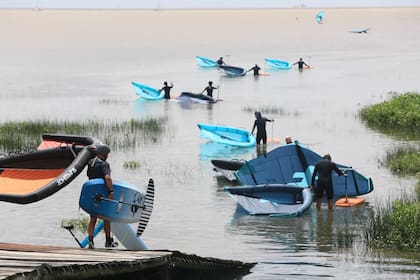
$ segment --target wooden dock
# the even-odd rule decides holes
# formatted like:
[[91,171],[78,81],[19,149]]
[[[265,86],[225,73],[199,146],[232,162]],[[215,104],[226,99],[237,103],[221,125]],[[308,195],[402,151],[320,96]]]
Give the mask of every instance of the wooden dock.
[[0,279],[11,280],[29,279],[34,280],[61,279],[59,280],[76,279],[112,279],[117,276],[124,280],[133,279],[160,279],[164,280],[193,279],[197,276],[201,279],[217,279],[217,275],[232,276],[231,280],[240,275],[247,275],[256,263],[244,263],[239,261],[225,260],[213,258],[205,258],[176,251],[156,251],[152,250],[142,251],[136,251],[109,249],[85,249],[64,247],[29,245],[0,243]]

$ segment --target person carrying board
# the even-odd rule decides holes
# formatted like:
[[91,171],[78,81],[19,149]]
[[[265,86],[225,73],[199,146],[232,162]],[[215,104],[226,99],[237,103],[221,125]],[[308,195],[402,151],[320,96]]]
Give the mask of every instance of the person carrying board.
[[[110,164],[106,161],[110,152],[109,146],[105,144],[99,144],[93,147],[96,156],[90,160],[88,164],[87,175],[89,180],[99,178],[103,178],[106,185],[108,189],[108,199],[113,199],[113,194],[114,192],[112,182]],[[93,238],[94,238],[94,231],[97,220],[97,216],[90,215],[90,221],[88,227],[89,249],[95,249]],[[116,244],[111,236],[111,230],[110,221],[104,219],[104,229],[106,238],[105,247],[115,247]]]

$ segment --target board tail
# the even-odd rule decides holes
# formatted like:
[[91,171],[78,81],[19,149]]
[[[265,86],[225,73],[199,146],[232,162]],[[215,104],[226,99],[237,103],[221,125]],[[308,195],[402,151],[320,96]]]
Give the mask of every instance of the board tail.
[[145,229],[151,216],[153,208],[154,198],[154,183],[153,179],[149,179],[149,180],[144,203],[144,208],[140,217],[140,218],[137,230],[137,237],[141,236]]

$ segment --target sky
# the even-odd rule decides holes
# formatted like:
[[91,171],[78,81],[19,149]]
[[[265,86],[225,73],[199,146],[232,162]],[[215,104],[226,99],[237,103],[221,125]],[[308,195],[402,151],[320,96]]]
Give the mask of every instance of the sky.
[[401,7],[420,6],[420,0],[228,0],[230,1],[222,0],[0,0],[0,8],[44,9],[138,9],[231,9],[280,8],[336,8],[369,7]]

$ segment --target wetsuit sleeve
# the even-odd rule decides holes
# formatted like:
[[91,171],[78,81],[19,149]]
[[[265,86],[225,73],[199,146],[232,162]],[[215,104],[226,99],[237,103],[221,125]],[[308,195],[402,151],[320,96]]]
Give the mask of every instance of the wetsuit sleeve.
[[335,171],[338,175],[343,176],[345,175],[343,171],[339,169],[335,163],[334,163],[333,167]]
[[316,176],[318,172],[318,165],[316,165],[314,169],[314,171],[312,175],[311,182],[311,186],[314,186]]
[[254,123],[251,133],[253,133],[257,125],[257,121],[254,121]]

